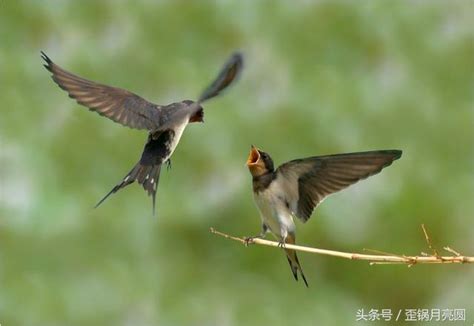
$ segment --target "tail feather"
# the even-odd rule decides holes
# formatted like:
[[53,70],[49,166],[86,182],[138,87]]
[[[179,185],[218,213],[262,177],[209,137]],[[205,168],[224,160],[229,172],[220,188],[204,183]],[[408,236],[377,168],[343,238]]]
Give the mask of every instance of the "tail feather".
[[287,255],[287,259],[291,269],[293,275],[296,281],[298,281],[298,271],[297,266],[293,264],[291,259]]
[[155,203],[157,186],[158,186],[161,169],[161,165],[154,165],[150,167],[150,168],[147,172],[143,180],[143,182],[138,181],[152,198],[153,211],[153,215],[155,215]]
[[95,209],[104,202],[110,195],[131,184],[135,181],[142,185],[145,190],[147,191],[148,195],[152,196],[153,208],[153,215],[155,215],[155,206],[156,190],[159,182],[159,178],[161,169],[161,164],[153,165],[143,165],[139,163],[124,177],[124,179],[118,184],[106,195],[95,205]]
[[[300,274],[307,288],[308,287],[309,287],[308,283],[306,279],[302,268],[300,264],[295,250],[285,249],[285,251],[287,255],[287,257],[291,270],[296,281],[298,281],[298,270]],[[295,239],[294,235],[290,234],[286,237],[285,243],[294,244],[295,244]]]
[[93,207],[96,208],[102,204],[111,194],[115,193],[119,190],[134,182],[136,178],[138,170],[139,165],[137,164],[124,178],[119,184],[118,184],[97,203],[97,204]]
[[294,277],[297,282],[298,280],[298,270],[300,274],[307,288],[308,287],[309,287],[308,283],[306,279],[303,271],[295,251],[293,250],[286,250],[287,254],[287,258]]
[[137,174],[136,179],[139,184],[143,184],[148,173],[148,169],[143,168],[139,170]]

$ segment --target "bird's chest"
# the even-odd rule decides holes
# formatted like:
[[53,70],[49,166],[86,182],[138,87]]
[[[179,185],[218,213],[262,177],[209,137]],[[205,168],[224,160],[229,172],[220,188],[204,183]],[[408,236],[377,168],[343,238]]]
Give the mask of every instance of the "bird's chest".
[[169,159],[175,150],[185,128],[186,124],[185,123],[175,128],[166,130],[158,134],[152,134],[149,138],[144,150],[141,158],[140,163],[144,165],[153,165],[160,164]]
[[292,215],[288,208],[282,195],[271,186],[267,189],[260,192],[254,193],[254,200],[260,212],[262,220],[269,228],[272,233],[278,236],[281,236],[283,230],[293,231],[295,227]]
[[173,137],[169,140],[167,145],[169,150],[169,154],[168,158],[172,155],[178,144],[182,135],[187,124],[187,123],[183,121],[183,122],[174,129],[174,137]]

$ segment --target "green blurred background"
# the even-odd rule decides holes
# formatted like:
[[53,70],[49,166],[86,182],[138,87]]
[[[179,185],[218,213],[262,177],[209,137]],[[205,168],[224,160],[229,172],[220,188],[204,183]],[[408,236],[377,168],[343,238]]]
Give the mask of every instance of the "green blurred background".
[[[251,143],[271,153],[277,164],[294,158],[334,153],[395,148],[404,150],[403,158],[376,176],[325,200],[307,224],[297,223],[297,243],[357,253],[366,247],[401,254],[428,252],[420,224],[425,223],[437,248],[448,245],[466,255],[474,255],[474,109],[474,3],[470,1],[207,1],[0,1],[0,111],[0,325],[312,325],[391,324],[387,322],[356,322],[356,310],[422,308],[465,308],[468,326],[474,322],[474,268],[469,265],[370,266],[366,263],[301,253],[300,258],[311,288],[294,281],[283,253],[275,248],[243,245],[209,234],[210,227],[236,235],[252,235],[260,230],[259,216],[252,199],[250,175],[244,165]],[[143,132],[124,128],[79,106],[54,84],[42,64],[39,53],[42,49],[59,65],[93,80],[129,89],[154,102],[163,104],[196,96],[215,75],[229,54],[239,48],[245,55],[245,69],[238,84],[226,94],[206,104],[206,123],[189,125],[173,158],[172,171],[163,171],[157,197],[157,218],[151,216],[151,201],[136,183],[108,199],[98,210],[92,206],[121,179],[138,160],[147,135]]]

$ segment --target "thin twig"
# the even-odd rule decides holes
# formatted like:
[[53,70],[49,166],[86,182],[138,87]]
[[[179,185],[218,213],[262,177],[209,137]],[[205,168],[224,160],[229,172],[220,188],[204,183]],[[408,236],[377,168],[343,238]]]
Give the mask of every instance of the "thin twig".
[[[406,264],[409,266],[416,264],[436,264],[459,263],[474,263],[474,257],[462,256],[463,255],[449,256],[411,256],[399,255],[372,255],[356,253],[350,253],[331,250],[308,247],[289,244],[285,244],[285,248],[300,251],[336,257],[353,260],[361,260],[368,261],[372,264]],[[258,238],[254,238],[247,242],[244,237],[237,237],[226,234],[216,230],[214,228],[210,228],[210,233],[245,244],[255,244],[276,247],[280,247],[278,242]]]
[[422,229],[425,237],[425,239],[428,245],[429,249],[433,251],[434,256],[439,257],[440,257],[438,252],[437,251],[432,245],[430,238],[426,229],[424,225],[425,224],[421,224]]
[[459,257],[460,255],[461,257],[461,254],[453,249],[447,246],[443,248],[445,250],[449,252],[454,254],[455,255]]

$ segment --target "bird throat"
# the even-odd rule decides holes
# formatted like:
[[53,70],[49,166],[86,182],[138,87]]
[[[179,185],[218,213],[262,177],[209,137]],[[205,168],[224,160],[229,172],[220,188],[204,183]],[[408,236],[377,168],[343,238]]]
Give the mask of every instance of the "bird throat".
[[258,176],[253,177],[253,188],[254,192],[258,193],[263,191],[267,189],[270,185],[272,181],[276,178],[276,174],[274,171],[270,171],[266,173]]
[[189,118],[189,123],[198,122],[204,122],[204,110],[201,108],[193,115]]

